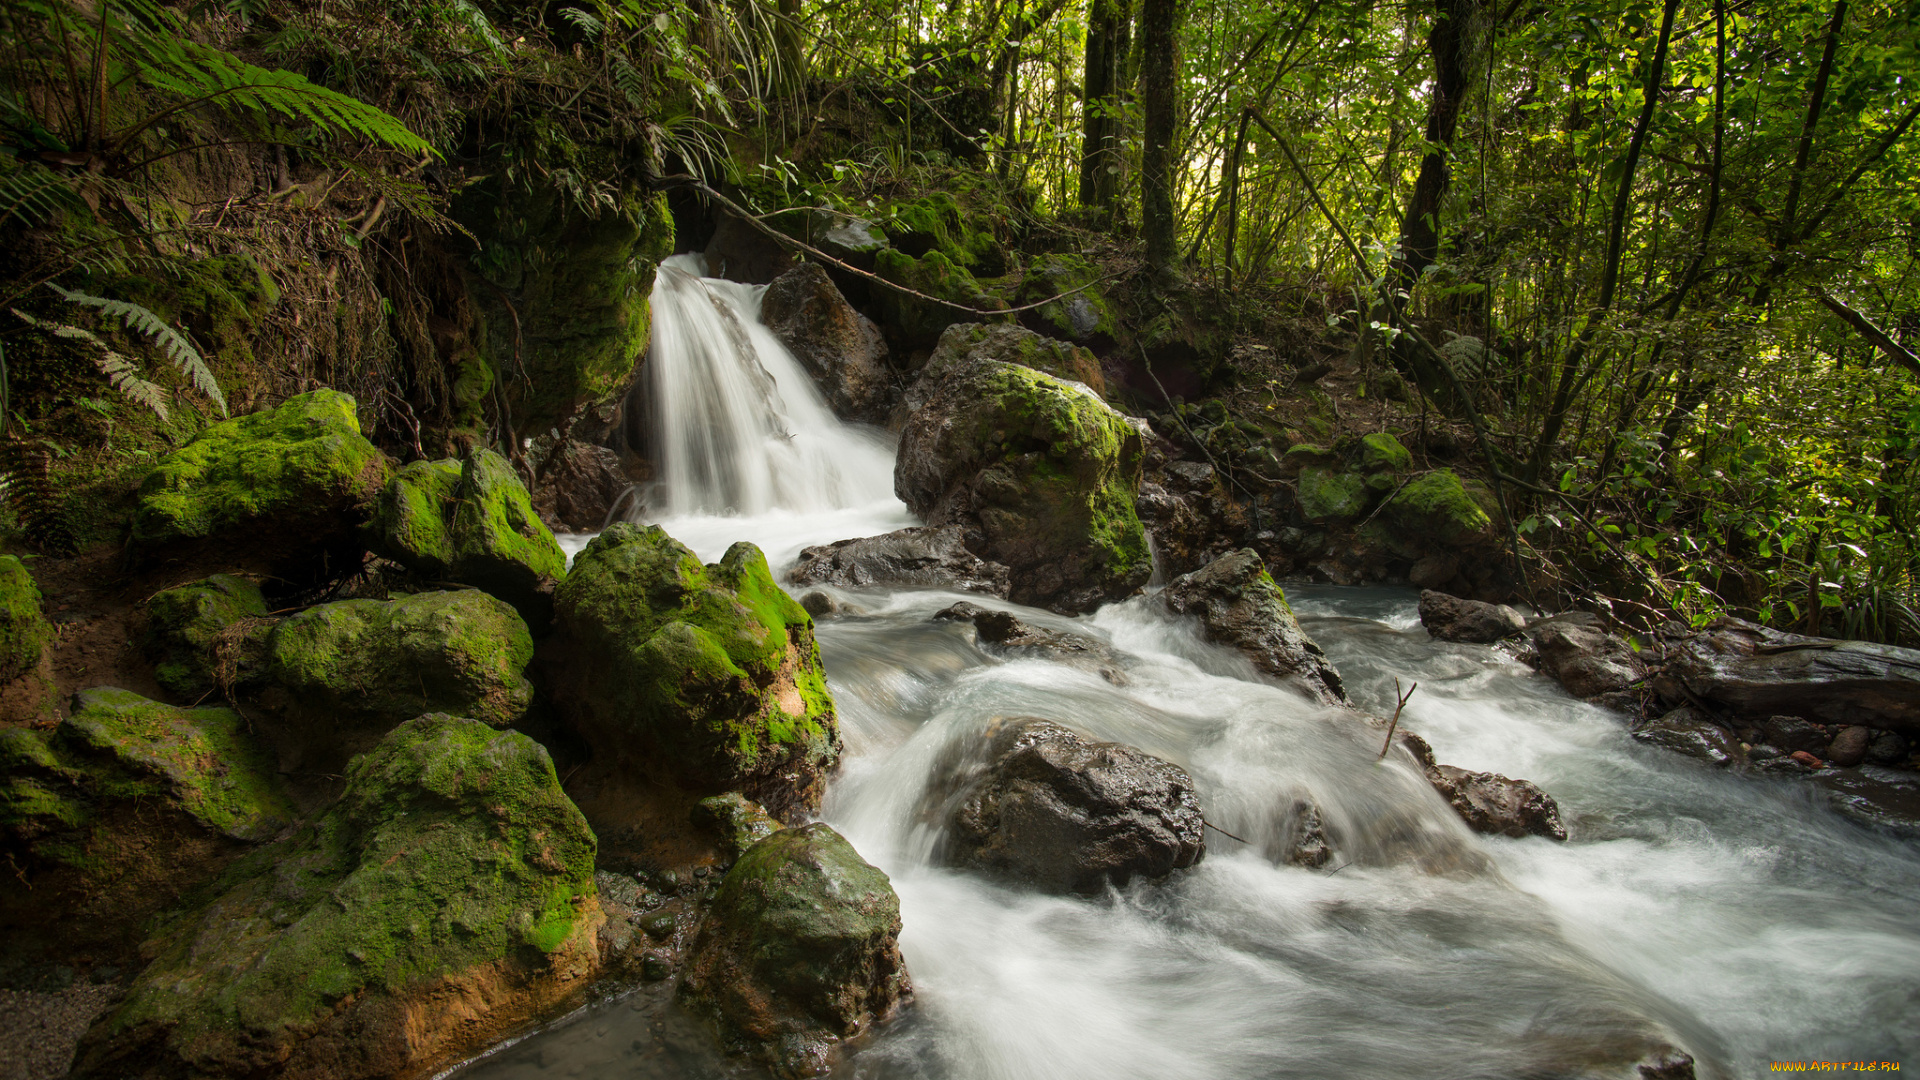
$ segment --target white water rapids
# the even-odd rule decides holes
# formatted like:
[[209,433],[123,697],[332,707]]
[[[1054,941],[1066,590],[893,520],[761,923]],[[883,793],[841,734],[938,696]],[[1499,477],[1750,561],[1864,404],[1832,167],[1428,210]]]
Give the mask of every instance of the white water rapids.
[[[1077,620],[1005,604],[1029,622],[1102,638],[1124,658],[1126,686],[1047,660],[1003,661],[976,648],[967,626],[927,618],[962,597],[940,592],[835,593],[854,613],[820,623],[818,633],[848,750],[821,814],[891,877],[900,896],[914,1005],[838,1065],[836,1075],[884,1080],[1147,1080],[1636,1077],[1632,1063],[1649,1040],[1670,1039],[1696,1055],[1700,1077],[1754,1077],[1775,1061],[1901,1061],[1920,1069],[1920,850],[1842,820],[1800,783],[1738,776],[1629,740],[1621,717],[1571,699],[1545,679],[1489,648],[1433,642],[1418,625],[1408,590],[1290,587],[1305,629],[1329,652],[1359,707],[1390,713],[1394,678],[1421,684],[1401,723],[1429,739],[1442,762],[1534,780],[1559,801],[1571,841],[1473,836],[1422,781],[1289,692],[1255,681],[1248,663],[1141,596]],[[666,459],[648,517],[710,560],[739,538],[762,544],[779,574],[803,545],[889,531],[910,521],[891,493],[890,452],[878,435],[838,426],[797,364],[756,322],[757,289],[691,277],[691,260],[671,260],[656,288],[654,374]],[[1092,899],[1038,896],[930,864],[934,836],[915,814],[932,767],[950,747],[976,740],[992,716],[1034,714],[1177,761],[1192,773],[1209,820],[1252,844],[1208,832],[1208,856],[1196,869]],[[670,991],[656,987],[596,1006],[464,1070],[467,1080],[750,1076],[672,1008]],[[1279,866],[1267,853],[1281,806],[1310,792],[1338,837],[1335,870]]]

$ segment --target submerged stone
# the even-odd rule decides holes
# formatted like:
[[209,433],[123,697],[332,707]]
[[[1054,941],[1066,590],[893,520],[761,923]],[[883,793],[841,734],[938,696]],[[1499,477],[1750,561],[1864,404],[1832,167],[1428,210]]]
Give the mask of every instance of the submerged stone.
[[897,939],[901,926],[898,900],[886,875],[860,858],[851,845],[828,825],[816,823],[771,834],[748,850],[726,875],[702,926],[680,989],[680,1000],[714,1027],[726,1049],[770,1065],[780,1077],[796,1077],[824,1072],[834,1043],[859,1034],[890,1014],[912,991]]
[[836,763],[841,743],[809,614],[775,584],[762,552],[750,543],[734,544],[719,563],[706,565],[657,526],[617,523],[587,545],[557,593],[552,690],[565,716],[608,763],[623,762],[693,792],[741,791],[785,819],[817,807],[826,773]]
[[120,1007],[91,1031],[78,1056],[75,1077],[250,1077],[264,1074],[348,1078],[430,1075],[579,999],[597,965],[593,833],[560,788],[548,753],[527,737],[444,715],[427,715],[405,723],[349,767],[343,797],[297,834],[236,864],[213,899],[173,919],[156,938],[156,959],[133,983]]
[[336,771],[353,755],[367,749],[398,725],[425,712],[454,712],[493,727],[504,727],[520,719],[533,699],[533,688],[524,674],[534,652],[528,627],[508,604],[476,589],[406,595],[390,600],[351,600],[319,605],[258,629],[251,640],[244,684],[253,700],[266,711],[262,722],[276,744],[285,771]]
[[803,549],[787,580],[797,585],[824,584],[857,588],[943,588],[1005,597],[1010,589],[1008,567],[979,558],[965,547],[965,530],[956,524],[940,527],[917,526],[878,536],[843,541]]
[[399,470],[375,500],[373,516],[364,530],[369,548],[429,579],[471,585],[511,603],[530,626],[543,631],[551,619],[553,589],[566,572],[566,557],[552,533],[533,508],[527,489],[510,463],[493,451],[482,447],[461,460],[416,461]]
[[217,655],[222,634],[245,620],[265,618],[269,610],[258,585],[233,575],[222,574],[158,593],[148,601],[147,653],[155,662],[155,679],[168,690],[184,698],[197,698],[216,688]]
[[1192,780],[1180,767],[1123,744],[1092,741],[1049,721],[1032,717],[997,721],[988,733],[988,761],[980,775],[961,793],[950,816],[941,858],[951,865],[976,869],[1050,892],[1094,892],[1141,877],[1156,878],[1197,864],[1205,854],[1203,822]]
[[278,407],[210,425],[180,449],[163,458],[142,484],[133,525],[133,542],[147,549],[169,549],[191,544],[218,545],[221,556],[264,567],[296,564],[352,546],[354,527],[364,518],[371,498],[385,480],[388,466],[384,455],[361,435],[353,397],[333,390],[317,390],[288,399]]
[[1162,601],[1175,613],[1198,615],[1209,639],[1234,647],[1249,657],[1259,670],[1329,705],[1347,700],[1338,671],[1320,648],[1303,632],[1281,588],[1274,581],[1255,550],[1241,549],[1222,556],[1201,569],[1176,579],[1162,594]]

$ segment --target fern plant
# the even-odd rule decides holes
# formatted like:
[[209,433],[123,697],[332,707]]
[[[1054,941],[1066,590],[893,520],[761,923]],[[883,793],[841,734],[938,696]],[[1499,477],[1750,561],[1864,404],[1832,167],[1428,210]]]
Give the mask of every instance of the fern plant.
[[[203,355],[189,341],[156,313],[141,305],[66,289],[50,283],[48,287],[69,303],[96,311],[105,319],[122,324],[128,330],[149,340],[224,416],[228,414],[225,398]],[[95,353],[95,365],[115,389],[137,404],[154,411],[163,421],[170,420],[167,391],[146,377],[142,366],[87,329],[36,317],[15,307],[11,312],[28,326],[61,340],[79,343]],[[0,409],[5,409],[4,368],[0,366]],[[7,417],[0,413],[0,436],[5,432]]]

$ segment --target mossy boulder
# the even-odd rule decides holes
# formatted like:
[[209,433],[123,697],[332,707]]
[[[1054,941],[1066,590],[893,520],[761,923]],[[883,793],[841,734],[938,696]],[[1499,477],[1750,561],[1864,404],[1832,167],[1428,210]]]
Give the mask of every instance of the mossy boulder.
[[708,797],[697,802],[689,815],[691,823],[715,837],[722,860],[729,863],[736,860],[758,842],[782,827],[763,807],[736,792],[730,792],[723,795]]
[[184,698],[199,698],[214,689],[218,646],[222,634],[245,620],[266,618],[269,609],[259,587],[249,580],[221,573],[200,581],[159,592],[147,602],[148,626],[146,644],[149,657],[155,662],[155,679],[169,691]]
[[114,1012],[93,1027],[79,1053],[75,1077],[244,1077],[272,1075],[362,1078],[429,1075],[579,1000],[597,966],[596,931],[601,919],[593,875],[596,842],[585,820],[562,791],[547,751],[526,737],[465,719],[429,714],[404,723],[349,767],[342,798],[296,834],[235,864],[204,904],[179,915],[155,938],[155,957]]
[[304,564],[329,554],[344,558],[357,548],[353,534],[387,475],[388,464],[383,454],[361,435],[353,397],[333,390],[317,390],[288,399],[278,407],[209,426],[182,448],[164,457],[142,483],[133,526],[134,543],[151,552],[204,553],[253,568],[310,573]]
[[1496,536],[1493,520],[1451,469],[1443,469],[1421,475],[1402,486],[1380,509],[1380,524],[1385,528],[1390,548],[1410,559],[1437,547],[1459,550],[1477,548],[1495,542]]
[[526,622],[505,602],[475,589],[406,595],[387,601],[363,599],[321,604],[255,630],[242,646],[242,687],[262,712],[261,722],[279,751],[281,766],[287,772],[337,772],[350,756],[368,749],[399,724],[427,712],[455,713],[500,729],[520,720],[533,700],[533,687],[524,674],[534,652]]
[[821,666],[811,616],[775,583],[762,551],[747,542],[733,545],[718,564],[703,565],[694,553],[658,528],[617,522],[586,546],[557,592],[552,691],[563,713],[609,767],[622,762],[695,794],[739,791],[786,819],[817,808],[826,772],[836,763],[841,744],[834,709]]
[[400,469],[379,493],[364,533],[368,548],[424,577],[474,586],[511,604],[534,630],[543,631],[551,621],[553,588],[566,573],[566,557],[547,525],[534,510],[529,493],[511,464],[496,452],[481,447],[460,460],[416,461]]
[[951,191],[937,191],[910,201],[899,201],[888,204],[889,230],[895,247],[913,254],[938,253],[954,264],[977,274],[996,277],[1007,271],[1005,252],[992,229],[981,227],[982,215],[969,213]]
[[44,649],[53,640],[54,634],[42,611],[42,596],[30,572],[17,556],[0,555],[0,683],[6,683],[32,672],[39,666]]
[[835,1043],[860,1033],[892,1012],[912,991],[897,939],[901,926],[898,900],[885,873],[865,862],[845,839],[822,822],[774,833],[752,846],[726,875],[703,923],[680,988],[680,1001],[713,1026],[726,1049],[772,1066],[777,1076],[796,1077],[824,1072]]
[[0,844],[14,869],[0,881],[0,937],[13,957],[72,949],[130,950],[141,939],[143,923],[162,907],[213,877],[249,844],[269,839],[294,819],[294,810],[278,784],[269,752],[234,711],[226,708],[181,709],[109,686],[76,694],[69,717],[52,731],[21,728],[0,729]]
[[1102,278],[1099,268],[1084,257],[1071,254],[1048,254],[1035,257],[1028,266],[1017,297],[1018,305],[1048,301],[1021,314],[1024,325],[1048,336],[1104,349],[1116,343],[1123,333],[1118,315],[1099,284]]
[[[875,313],[902,349],[920,349],[932,347],[949,324],[980,321],[983,317],[975,312],[1003,306],[984,290],[968,271],[937,250],[916,258],[894,249],[885,249],[876,254],[876,271],[879,277],[922,295],[916,296],[879,286],[872,290]],[[963,310],[922,298],[930,297],[972,310]]]
[[1014,364],[1085,385],[1104,398],[1106,387],[1099,359],[1087,349],[1010,324],[957,323],[946,328],[906,398],[909,410],[921,408],[946,378],[983,361]]
[[1361,469],[1370,473],[1385,471],[1402,471],[1411,467],[1412,462],[1411,453],[1391,433],[1379,432],[1362,436],[1358,452],[1358,458]]
[[1356,519],[1366,512],[1372,496],[1364,476],[1331,468],[1314,466],[1301,469],[1297,478],[1298,501],[1302,515],[1310,522],[1341,522]]
[[[674,229],[664,196],[629,186],[593,214],[581,210],[573,196],[554,187],[528,191],[498,179],[472,185],[455,200],[452,213],[482,245],[471,261],[478,280],[469,297],[484,321],[478,349],[493,372],[508,376],[500,381],[519,435],[530,436],[561,428],[586,411],[611,403],[629,384],[651,330],[649,299],[656,268],[673,251]],[[582,161],[577,167],[588,175],[615,175],[615,161]]]
[[932,372],[914,394],[925,403],[913,412],[904,429],[895,474],[895,493],[931,525],[962,524],[979,533],[977,556],[1009,566],[1013,601],[1080,613],[1132,593],[1152,576],[1151,555],[1134,505],[1140,489],[1144,445],[1140,430],[1090,390],[1026,366],[977,355]]

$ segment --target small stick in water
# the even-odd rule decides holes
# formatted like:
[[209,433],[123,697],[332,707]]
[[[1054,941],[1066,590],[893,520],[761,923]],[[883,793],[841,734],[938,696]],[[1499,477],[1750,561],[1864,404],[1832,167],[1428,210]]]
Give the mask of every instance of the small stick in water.
[[1202,822],[1205,827],[1211,829],[1239,842],[1250,845],[1250,841],[1245,840],[1245,839],[1216,826],[1202,818]]
[[1400,694],[1400,681],[1396,676],[1395,685],[1397,699],[1397,705],[1390,722],[1390,726],[1380,754],[1376,760],[1383,760],[1391,747],[1394,734],[1397,728],[1397,723],[1403,709],[1420,685],[1416,681],[1404,694]]

